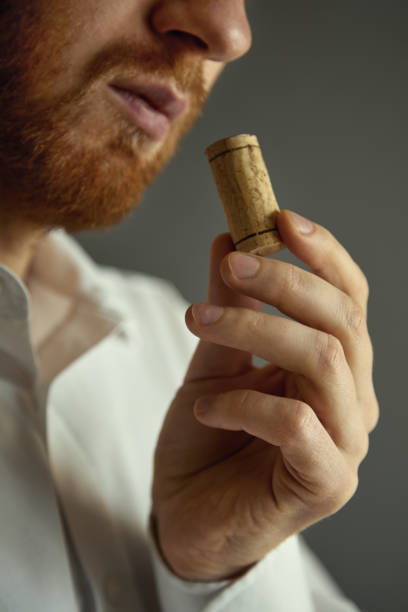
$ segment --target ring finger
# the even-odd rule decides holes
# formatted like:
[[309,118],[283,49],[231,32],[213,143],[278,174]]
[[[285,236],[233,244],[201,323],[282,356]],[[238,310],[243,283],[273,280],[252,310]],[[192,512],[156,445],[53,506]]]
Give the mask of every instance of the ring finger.
[[194,304],[187,312],[186,321],[190,331],[204,340],[254,354],[306,379],[308,392],[303,400],[311,405],[337,444],[344,449],[355,445],[355,437],[359,435],[362,426],[361,417],[356,409],[356,399],[354,381],[340,342],[332,336],[292,320],[242,308],[227,307],[223,309],[217,308],[215,312],[221,316],[210,324],[208,321],[212,306],[205,304]]

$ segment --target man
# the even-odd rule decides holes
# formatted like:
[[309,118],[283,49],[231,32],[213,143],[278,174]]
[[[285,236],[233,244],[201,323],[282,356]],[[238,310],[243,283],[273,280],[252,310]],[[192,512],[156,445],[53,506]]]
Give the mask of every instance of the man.
[[[189,364],[194,342],[182,323],[183,302],[165,282],[96,267],[66,233],[115,225],[134,207],[195,120],[224,65],[248,52],[252,40],[243,0],[3,0],[0,9],[0,194],[0,388],[2,403],[0,414],[0,610],[16,612],[55,612],[123,610],[321,611],[355,610],[329,579],[298,535],[303,529],[340,509],[356,491],[358,468],[368,449],[368,436],[379,416],[372,380],[372,348],[366,325],[367,281],[357,265],[326,228],[283,210],[278,219],[280,233],[290,251],[310,267],[311,273],[282,262],[234,253],[228,234],[217,237],[212,248],[208,304],[194,304],[186,313],[187,328],[201,340]],[[288,319],[261,313],[262,303],[274,304]],[[253,368],[252,354],[266,359],[271,365]]]

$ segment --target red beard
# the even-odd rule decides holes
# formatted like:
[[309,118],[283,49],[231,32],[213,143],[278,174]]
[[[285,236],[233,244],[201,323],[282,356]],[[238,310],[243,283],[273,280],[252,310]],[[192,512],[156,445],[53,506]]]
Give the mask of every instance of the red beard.
[[[46,22],[36,7],[37,2],[6,2],[0,2],[0,181],[2,191],[0,214],[30,220],[42,227],[63,227],[70,232],[109,227],[119,222],[139,203],[145,190],[173,155],[177,145],[199,116],[207,96],[203,84],[202,63],[180,51],[171,54],[167,48],[154,49],[119,41],[106,46],[90,58],[77,83],[61,96],[52,96],[53,85],[64,71],[64,53],[75,36],[75,28],[68,16],[57,15],[53,21],[52,8],[47,8]],[[102,90],[116,76],[140,73],[149,77],[174,78],[180,91],[189,95],[190,105],[186,116],[173,125],[166,140],[154,148],[148,136],[125,119],[120,112],[106,105]]]

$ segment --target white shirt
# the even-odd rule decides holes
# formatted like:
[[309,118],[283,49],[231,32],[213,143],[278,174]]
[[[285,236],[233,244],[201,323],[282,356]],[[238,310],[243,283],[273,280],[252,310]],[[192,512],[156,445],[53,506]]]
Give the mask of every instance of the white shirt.
[[105,612],[116,610],[127,612],[355,612],[357,608],[347,601],[300,538],[292,536],[238,580],[207,584],[185,582],[174,575],[161,558],[149,528],[150,500],[154,449],[165,413],[181,382],[196,342],[184,325],[185,304],[176,291],[165,281],[97,266],[70,237],[60,230],[53,232],[39,245],[26,287],[5,266],[0,266],[0,612]]

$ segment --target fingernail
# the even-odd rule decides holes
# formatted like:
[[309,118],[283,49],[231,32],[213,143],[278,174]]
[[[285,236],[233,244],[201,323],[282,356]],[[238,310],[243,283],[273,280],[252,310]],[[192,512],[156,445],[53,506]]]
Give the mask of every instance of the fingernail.
[[292,211],[288,211],[290,216],[290,220],[298,232],[302,234],[311,234],[314,229],[314,224],[309,220],[303,217]]
[[224,308],[218,306],[206,304],[194,304],[192,308],[192,313],[194,318],[198,324],[203,325],[209,325],[214,323],[220,319],[224,312]]
[[259,269],[260,265],[259,259],[253,256],[238,252],[234,252],[229,255],[229,263],[232,273],[239,279],[245,279],[253,277]]

